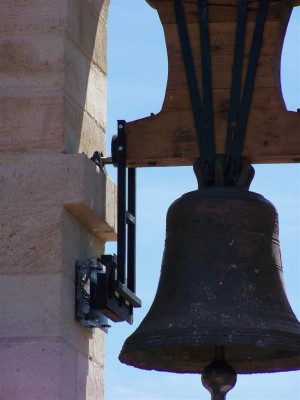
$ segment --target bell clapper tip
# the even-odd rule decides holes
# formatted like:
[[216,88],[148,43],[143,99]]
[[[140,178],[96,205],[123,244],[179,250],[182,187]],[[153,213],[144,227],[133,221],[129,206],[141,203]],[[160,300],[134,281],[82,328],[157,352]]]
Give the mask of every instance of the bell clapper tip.
[[220,347],[215,349],[215,357],[214,361],[205,368],[202,374],[201,380],[203,385],[211,394],[211,400],[226,400],[226,394],[236,385],[237,375],[235,369],[225,361],[224,354],[224,348]]

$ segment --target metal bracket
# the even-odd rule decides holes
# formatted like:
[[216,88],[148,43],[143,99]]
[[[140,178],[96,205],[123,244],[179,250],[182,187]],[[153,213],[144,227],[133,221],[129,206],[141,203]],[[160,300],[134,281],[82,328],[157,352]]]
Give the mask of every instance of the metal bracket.
[[76,262],[76,319],[83,325],[89,328],[94,328],[98,327],[106,332],[110,326],[107,322],[107,317],[114,322],[126,321],[132,325],[133,319],[133,307],[141,307],[141,303],[137,296],[128,289],[129,288],[117,279],[117,255],[103,255],[99,257],[89,259],[83,262]]
[[117,180],[118,188],[118,196],[117,205],[118,209],[117,224],[118,233],[117,250],[118,257],[117,268],[117,273],[118,279],[121,283],[126,284],[129,290],[135,293],[136,289],[136,276],[135,272],[136,268],[136,184],[136,168],[126,168],[126,120],[118,120],[118,135],[113,137],[112,144],[112,162],[118,169],[118,176]]
[[89,328],[98,327],[106,331],[108,327],[107,318],[115,322],[126,321],[131,324],[133,323],[133,308],[141,307],[141,301],[135,294],[135,275],[136,259],[135,255],[136,243],[136,168],[126,168],[126,122],[121,119],[118,123],[118,135],[112,139],[112,158],[104,158],[101,152],[95,152],[91,160],[106,173],[105,164],[114,164],[118,169],[117,230],[118,234],[117,247],[117,255],[102,255],[97,258],[92,258],[84,262],[76,262],[76,319]]
[[198,2],[199,12],[199,21],[201,33],[202,71],[204,95],[204,103],[202,107],[201,95],[198,89],[197,76],[190,38],[185,17],[184,4],[179,0],[174,1],[174,9],[183,58],[193,114],[194,122],[196,130],[199,149],[201,154],[200,165],[204,182],[208,185],[212,184],[214,178],[213,170],[215,159],[214,127],[213,118],[212,90],[210,64],[210,54],[209,35],[207,17],[207,2],[202,0]]
[[[106,172],[105,164],[103,160],[104,160],[103,153],[98,151],[95,151],[90,159],[92,161],[107,175],[107,170]],[[107,160],[106,158],[105,160]]]
[[90,329],[97,328],[101,328],[106,334],[110,326],[108,323],[107,317],[100,312],[96,310],[91,307],[91,298],[92,286],[93,286],[91,282],[94,277],[94,270],[101,269],[96,258],[92,258],[84,262],[76,262],[76,291],[75,306],[76,304],[75,316],[76,320],[80,322],[84,326]]
[[255,82],[256,74],[262,41],[269,0],[261,0],[258,7],[252,40],[242,96],[240,101],[238,97],[241,83],[236,80],[241,80],[242,74],[242,57],[241,53],[243,48],[244,33],[241,29],[241,24],[243,24],[245,30],[246,11],[247,13],[246,5],[244,0],[240,0],[239,19],[243,20],[237,24],[236,43],[234,66],[234,71],[232,79],[231,104],[231,108],[229,115],[227,133],[227,138],[226,161],[230,162],[228,179],[230,183],[235,183],[238,179],[241,166],[241,157],[246,133],[247,125]]

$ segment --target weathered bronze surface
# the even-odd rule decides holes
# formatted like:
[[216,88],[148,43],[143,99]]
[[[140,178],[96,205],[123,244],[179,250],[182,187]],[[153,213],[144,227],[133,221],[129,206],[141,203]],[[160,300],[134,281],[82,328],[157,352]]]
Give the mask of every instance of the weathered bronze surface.
[[214,357],[214,346],[226,346],[226,361],[232,365],[238,373],[272,372],[300,369],[300,326],[289,304],[284,290],[278,232],[278,218],[274,206],[260,195],[233,187],[212,187],[187,193],[173,203],[168,211],[165,249],[163,258],[161,275],[157,293],[150,311],[136,331],[126,340],[120,355],[120,361],[139,368],[184,373],[201,373]]

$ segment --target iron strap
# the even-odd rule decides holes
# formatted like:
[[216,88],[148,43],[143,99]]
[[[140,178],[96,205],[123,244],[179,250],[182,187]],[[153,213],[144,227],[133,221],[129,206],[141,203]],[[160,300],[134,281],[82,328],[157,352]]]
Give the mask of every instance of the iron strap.
[[238,8],[237,24],[236,28],[235,45],[234,58],[232,72],[231,94],[230,97],[230,105],[228,117],[227,135],[226,146],[226,165],[228,166],[230,161],[232,149],[233,140],[237,123],[238,118],[240,97],[243,65],[244,49],[246,27],[247,11],[247,6],[248,0],[240,0]]
[[[228,117],[226,148],[226,163],[229,171],[228,178],[230,184],[236,182],[239,172],[241,155],[243,147],[255,80],[258,59],[259,57],[268,5],[268,0],[260,0],[257,13],[243,91],[240,102],[244,52],[244,48],[247,16],[247,0],[239,0],[236,33],[236,41],[232,74],[232,80],[230,106]],[[184,7],[181,0],[174,0],[174,8],[187,80],[196,132],[201,155],[201,167],[204,181],[212,181],[214,174],[215,152],[214,131],[214,120],[210,50],[209,37],[209,30],[206,0],[198,0],[198,5],[201,51],[203,96],[203,110],[200,96],[190,40],[185,17]]]
[[207,0],[198,0],[199,23],[200,31],[201,54],[202,68],[203,101],[204,113],[204,118],[209,149],[209,154],[213,163],[215,158],[214,125],[214,120],[213,99],[212,88],[211,65],[210,45],[209,34],[208,16],[207,7]]
[[118,210],[117,217],[118,217],[117,224],[118,235],[117,250],[117,278],[121,283],[125,283],[126,277],[126,232],[126,189],[127,185],[126,162],[126,122],[123,120],[118,120],[118,135],[117,150],[118,174],[117,181],[118,187],[117,210]]
[[[192,109],[198,143],[201,155],[201,164],[203,177],[205,181],[209,181],[213,180],[213,169],[215,157],[213,127],[211,120],[212,116],[207,114],[213,112],[211,105],[211,82],[206,87],[208,94],[208,99],[205,103],[205,119],[204,117],[198,85],[193,57],[185,16],[184,8],[180,0],[174,0],[174,7],[179,36],[182,52],[186,75],[191,102]],[[208,81],[210,80],[210,61],[208,35],[208,25],[206,21],[207,27],[202,29],[206,32],[206,37],[202,43],[202,47],[205,54],[209,53],[205,58],[205,64],[203,73]],[[206,6],[202,7],[199,6],[199,10],[201,19],[207,18]],[[209,121],[209,131],[206,125],[206,121]],[[199,0],[199,4],[202,2]]]
[[126,283],[129,290],[135,293],[135,269],[136,261],[135,257],[136,237],[136,168],[126,168],[126,121],[122,120],[118,120],[117,152],[118,174],[118,198],[117,202],[118,210],[118,215],[117,228],[118,232],[117,253],[117,279],[122,284]]
[[251,47],[247,69],[244,87],[242,96],[240,109],[236,128],[232,143],[232,150],[229,175],[229,180],[234,182],[238,179],[240,160],[244,142],[248,119],[251,103],[256,74],[258,60],[260,52],[264,28],[268,6],[268,0],[260,0],[254,29]]
[[127,285],[128,289],[135,293],[136,289],[136,226],[136,168],[128,168],[128,182],[127,205],[128,209],[127,228],[128,232],[127,239]]

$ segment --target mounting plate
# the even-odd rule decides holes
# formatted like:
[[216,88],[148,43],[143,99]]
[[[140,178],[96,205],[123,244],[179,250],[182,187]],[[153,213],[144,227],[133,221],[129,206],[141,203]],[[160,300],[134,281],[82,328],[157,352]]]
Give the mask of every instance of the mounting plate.
[[102,329],[106,334],[110,326],[107,321],[108,318],[114,322],[120,322],[125,321],[132,325],[133,319],[133,308],[137,307],[141,307],[141,301],[134,293],[130,291],[126,285],[117,280],[117,255],[102,255],[102,256],[89,259],[83,262],[76,262],[76,319],[84,326],[91,329],[96,327]]

